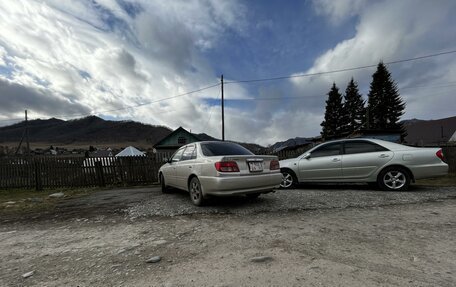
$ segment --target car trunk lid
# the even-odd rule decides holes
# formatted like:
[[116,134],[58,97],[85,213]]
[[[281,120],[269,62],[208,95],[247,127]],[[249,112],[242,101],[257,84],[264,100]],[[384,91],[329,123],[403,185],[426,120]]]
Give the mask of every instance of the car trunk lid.
[[275,169],[271,170],[271,161],[278,160],[277,156],[259,155],[235,155],[231,156],[225,156],[221,158],[220,162],[234,162],[238,165],[239,170],[238,174],[242,176],[246,175],[265,174],[273,172],[279,172],[279,169]]

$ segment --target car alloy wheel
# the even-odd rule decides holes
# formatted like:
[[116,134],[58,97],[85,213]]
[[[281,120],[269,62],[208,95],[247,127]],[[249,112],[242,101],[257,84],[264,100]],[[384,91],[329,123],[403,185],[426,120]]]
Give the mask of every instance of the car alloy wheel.
[[200,206],[203,204],[204,200],[202,192],[201,185],[198,179],[199,178],[194,177],[190,182],[189,187],[189,191],[190,197],[194,205]]
[[397,190],[403,188],[406,183],[406,175],[399,171],[390,171],[385,174],[383,178],[383,183],[384,181],[385,186],[392,190]]
[[386,169],[382,171],[379,177],[378,183],[384,190],[393,191],[400,191],[407,190],[409,186],[410,182],[410,176],[408,172],[404,169],[399,167],[392,167]]
[[295,181],[294,176],[290,171],[286,170],[282,171],[282,182],[280,183],[280,187],[285,189],[290,188],[295,184]]

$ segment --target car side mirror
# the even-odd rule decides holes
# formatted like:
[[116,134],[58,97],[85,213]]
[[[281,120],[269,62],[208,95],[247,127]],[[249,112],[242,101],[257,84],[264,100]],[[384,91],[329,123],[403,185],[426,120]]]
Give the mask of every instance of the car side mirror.
[[163,162],[168,163],[170,162],[169,158],[165,158],[164,157]]
[[310,153],[306,153],[303,157],[304,159],[308,159],[311,158],[311,154]]

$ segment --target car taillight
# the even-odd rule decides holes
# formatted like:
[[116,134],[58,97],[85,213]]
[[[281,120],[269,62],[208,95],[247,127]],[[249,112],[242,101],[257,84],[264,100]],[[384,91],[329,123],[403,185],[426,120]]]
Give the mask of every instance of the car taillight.
[[216,170],[220,172],[239,172],[239,168],[236,162],[232,161],[227,161],[225,162],[216,162],[215,165]]
[[280,166],[279,161],[274,159],[275,160],[271,160],[270,165],[270,170],[276,170],[280,169]]
[[436,152],[436,156],[441,159],[441,160],[445,162],[445,160],[442,149],[441,149]]

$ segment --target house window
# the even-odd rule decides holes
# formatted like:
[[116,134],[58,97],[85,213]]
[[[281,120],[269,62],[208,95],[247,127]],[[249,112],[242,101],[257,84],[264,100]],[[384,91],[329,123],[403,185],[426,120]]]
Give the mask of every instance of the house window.
[[185,137],[178,137],[178,144],[186,144],[187,141]]

